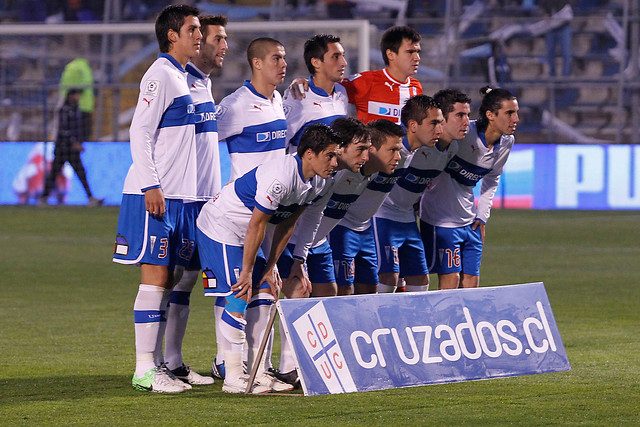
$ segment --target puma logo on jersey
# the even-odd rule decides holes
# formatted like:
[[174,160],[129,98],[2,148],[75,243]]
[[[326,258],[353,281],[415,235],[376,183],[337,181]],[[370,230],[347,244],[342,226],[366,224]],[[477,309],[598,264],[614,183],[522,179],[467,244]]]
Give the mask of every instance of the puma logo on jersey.
[[476,151],[477,147],[475,145],[471,145],[471,147],[472,153]]
[[393,91],[393,86],[392,84],[388,82],[384,82],[384,84],[388,86],[391,91]]
[[321,108],[322,108],[321,104],[316,102],[313,102],[313,105],[317,106]]
[[253,109],[258,109],[256,110],[262,111],[262,108],[258,105],[254,104],[253,107]]
[[149,100],[145,98],[143,98],[143,102],[144,100],[148,105],[148,107],[150,107],[150,103],[154,100],[153,99],[149,99]]
[[427,153],[423,151],[421,151],[421,154],[426,158],[428,158],[430,153]]

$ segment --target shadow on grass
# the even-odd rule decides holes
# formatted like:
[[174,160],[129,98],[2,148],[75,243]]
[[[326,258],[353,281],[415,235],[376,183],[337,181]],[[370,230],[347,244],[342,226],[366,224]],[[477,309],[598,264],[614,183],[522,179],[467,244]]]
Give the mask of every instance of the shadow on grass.
[[[27,401],[34,402],[52,402],[66,400],[102,399],[116,397],[126,397],[151,395],[158,396],[158,393],[145,393],[134,390],[131,386],[131,377],[119,375],[80,375],[76,376],[66,376],[31,378],[18,378],[0,379],[0,406],[15,404]],[[183,392],[177,395],[193,398],[210,398],[214,396],[230,396],[221,390],[223,380],[216,380],[216,384],[209,386],[197,386],[183,394]],[[295,390],[287,393],[275,393],[267,396],[299,396],[302,390]],[[233,397],[260,397],[249,395],[236,395]]]
[[[0,406],[28,401],[35,402],[41,401],[76,400],[97,398],[124,397],[134,395],[141,396],[147,394],[136,391],[131,387],[131,377],[119,375],[84,375],[72,376],[65,376],[30,378],[6,378],[0,379]],[[188,392],[190,396],[195,396],[201,393],[208,395],[212,392],[221,393],[222,380],[212,386],[196,387]],[[158,396],[157,393],[147,393]]]

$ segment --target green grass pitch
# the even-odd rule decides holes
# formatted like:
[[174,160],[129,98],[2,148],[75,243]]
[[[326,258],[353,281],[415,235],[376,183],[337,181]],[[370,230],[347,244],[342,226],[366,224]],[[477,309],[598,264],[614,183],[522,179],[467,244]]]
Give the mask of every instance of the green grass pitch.
[[[232,396],[221,393],[221,383],[172,396],[136,392],[129,386],[134,364],[132,305],[139,281],[139,270],[111,263],[118,208],[67,208],[0,207],[0,290],[0,425],[284,425],[288,426],[503,425],[640,425],[640,212],[511,211],[495,210],[489,223],[480,286],[544,281],[573,371],[568,372],[330,396],[307,397],[287,396]],[[185,361],[198,371],[207,373],[214,353],[213,301],[202,296],[196,287],[184,350]]]

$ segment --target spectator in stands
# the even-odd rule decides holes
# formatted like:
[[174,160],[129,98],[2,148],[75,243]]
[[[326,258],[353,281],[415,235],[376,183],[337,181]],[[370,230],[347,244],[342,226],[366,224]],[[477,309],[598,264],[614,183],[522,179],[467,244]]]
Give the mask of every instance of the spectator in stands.
[[512,83],[511,69],[506,56],[503,45],[501,41],[493,41],[491,44],[491,53],[487,60],[487,66],[486,70],[488,83],[493,87],[505,88],[511,90],[508,86]]
[[571,73],[572,49],[572,31],[571,24],[573,16],[572,4],[575,0],[539,0],[539,7],[548,15],[550,22],[554,24],[547,32],[545,36],[547,51],[547,59],[549,67],[549,75],[553,77],[556,75],[555,66],[555,54],[557,45],[560,45],[563,63],[562,72],[562,76],[569,76]]

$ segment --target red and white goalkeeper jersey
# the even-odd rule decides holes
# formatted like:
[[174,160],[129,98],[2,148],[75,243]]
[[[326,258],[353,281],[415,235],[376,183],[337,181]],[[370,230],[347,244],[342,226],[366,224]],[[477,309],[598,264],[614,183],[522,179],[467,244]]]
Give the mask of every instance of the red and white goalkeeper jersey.
[[364,123],[379,119],[386,119],[400,125],[400,111],[408,99],[422,93],[422,87],[419,81],[411,77],[405,82],[400,82],[392,78],[386,68],[381,70],[361,72],[343,80],[339,83],[346,88],[350,103],[355,105],[357,112],[357,118]]

